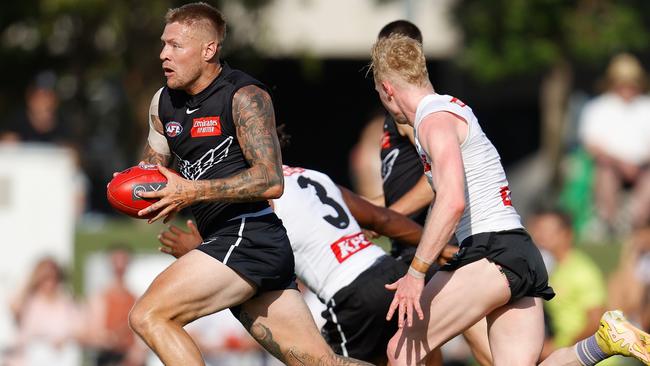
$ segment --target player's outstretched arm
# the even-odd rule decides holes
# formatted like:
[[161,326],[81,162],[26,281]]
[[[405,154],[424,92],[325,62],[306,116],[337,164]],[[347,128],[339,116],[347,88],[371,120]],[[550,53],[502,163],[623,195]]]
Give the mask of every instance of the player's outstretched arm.
[[426,176],[423,174],[416,184],[412,188],[389,207],[391,209],[405,215],[410,215],[424,208],[429,206],[435,197],[435,194],[427,180]]
[[431,264],[439,255],[451,237],[460,219],[465,207],[464,184],[464,174],[460,149],[460,138],[457,129],[458,119],[453,114],[439,112],[426,116],[419,128],[420,143],[431,158],[433,184],[439,188],[437,198],[430,211],[426,221],[424,230],[414,258],[407,274],[396,282],[385,287],[396,292],[387,315],[387,320],[391,319],[396,310],[398,311],[398,326],[403,327],[405,322],[411,327],[414,311],[421,320],[425,317],[420,302],[420,298],[424,284],[425,274]]
[[[382,235],[398,240],[403,243],[408,245],[417,246],[420,241],[423,228],[419,224],[407,217],[390,209],[374,205],[355,193],[344,187],[339,186],[344,200],[350,211],[361,227],[372,230]],[[439,265],[443,265],[450,261],[458,251],[458,246],[446,245],[436,260]]]
[[422,232],[422,227],[411,219],[396,212],[386,208],[374,205],[358,195],[344,187],[339,186],[344,201],[350,211],[361,227],[369,229],[381,234],[400,241],[406,244],[416,246],[419,242]]
[[459,119],[450,113],[440,112],[427,116],[419,127],[420,141],[423,148],[431,158],[433,184],[438,188],[436,200],[432,206],[426,221],[422,238],[415,257],[430,263],[435,259],[451,237],[461,217],[465,207],[465,179],[460,146],[461,139],[456,127],[459,123]]

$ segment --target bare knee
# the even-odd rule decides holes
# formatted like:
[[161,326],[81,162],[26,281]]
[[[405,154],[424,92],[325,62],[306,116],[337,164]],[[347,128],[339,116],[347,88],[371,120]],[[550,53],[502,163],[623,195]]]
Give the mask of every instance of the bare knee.
[[129,313],[128,320],[129,327],[136,333],[140,335],[144,332],[145,328],[147,328],[147,322],[146,310],[141,306],[139,302],[137,302],[132,308]]
[[145,305],[138,301],[130,311],[128,320],[129,326],[134,332],[144,338],[153,333],[156,326],[160,321],[165,321],[162,317],[156,315],[155,310]]

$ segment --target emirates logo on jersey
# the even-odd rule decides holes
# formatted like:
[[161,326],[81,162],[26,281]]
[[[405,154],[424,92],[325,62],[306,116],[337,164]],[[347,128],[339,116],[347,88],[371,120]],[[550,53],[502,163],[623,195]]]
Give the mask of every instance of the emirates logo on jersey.
[[211,116],[209,117],[194,118],[192,124],[191,132],[190,133],[192,138],[214,136],[220,136],[222,133],[221,129],[220,116]]
[[363,233],[358,233],[347,236],[341,238],[330,246],[338,262],[341,263],[360,251],[365,248],[369,247],[372,243],[366,239]]

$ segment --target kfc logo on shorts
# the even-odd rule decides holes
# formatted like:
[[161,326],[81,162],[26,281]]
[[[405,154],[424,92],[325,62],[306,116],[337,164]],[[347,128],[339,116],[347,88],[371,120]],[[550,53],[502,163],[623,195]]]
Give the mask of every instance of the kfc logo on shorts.
[[191,131],[191,137],[194,138],[199,137],[216,136],[220,136],[222,132],[221,131],[220,116],[211,116],[209,117],[194,118]]
[[352,235],[346,236],[341,238],[337,241],[330,245],[333,252],[339,263],[341,263],[350,257],[354,254],[371,245],[372,243],[366,239],[363,233],[358,233]]
[[165,127],[165,132],[167,136],[172,138],[177,136],[182,133],[183,129],[181,124],[177,122],[173,121],[172,122],[168,122]]

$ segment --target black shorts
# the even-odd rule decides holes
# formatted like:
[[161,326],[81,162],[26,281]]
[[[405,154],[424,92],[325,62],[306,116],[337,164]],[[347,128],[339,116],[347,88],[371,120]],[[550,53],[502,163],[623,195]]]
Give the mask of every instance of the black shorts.
[[374,363],[385,356],[388,342],[397,330],[397,316],[393,317],[392,321],[387,322],[385,318],[393,298],[394,292],[386,290],[384,285],[394,282],[405,275],[409,266],[387,255],[380,258],[369,268],[358,276],[352,283],[338,291],[327,304],[327,308],[321,315],[327,320],[321,331],[327,343],[331,346],[335,353]]
[[507,279],[511,290],[511,296],[510,303],[524,297],[540,297],[546,300],[552,299],[555,295],[553,289],[548,286],[548,275],[541,254],[529,235],[524,229],[515,229],[505,231],[480,233],[468,237],[461,243],[460,250],[449,263],[441,267],[440,270],[447,271],[452,271],[468,264],[484,258],[499,265]]
[[247,217],[230,220],[209,235],[197,249],[222,262],[235,271],[241,276],[255,285],[258,293],[269,291],[289,289],[297,289],[294,270],[294,258],[290,242],[280,219],[273,212],[259,217]]

